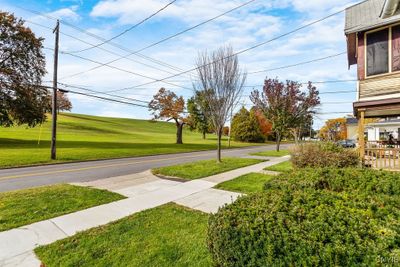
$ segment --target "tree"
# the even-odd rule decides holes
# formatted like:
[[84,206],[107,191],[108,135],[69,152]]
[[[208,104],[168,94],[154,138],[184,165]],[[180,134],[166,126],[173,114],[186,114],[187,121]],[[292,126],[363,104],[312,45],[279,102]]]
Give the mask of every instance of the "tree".
[[57,94],[57,109],[58,113],[61,111],[71,111],[72,107],[72,104],[65,93],[58,91]]
[[267,119],[262,111],[254,107],[251,109],[253,110],[258,122],[260,129],[261,132],[264,136],[266,139],[272,132],[272,125]]
[[0,112],[0,126],[12,126],[14,123],[18,125],[23,124],[27,124],[30,128],[45,121],[49,105],[49,94],[48,90],[40,86],[42,79],[46,72],[45,67],[45,57],[42,52],[43,44],[42,46],[43,38],[36,38],[34,33],[28,28],[24,26],[24,21],[15,17],[11,14],[4,12],[0,12]]
[[196,64],[199,78],[198,85],[195,84],[195,91],[203,92],[208,108],[207,115],[217,133],[218,142],[217,151],[217,161],[221,163],[221,140],[224,126],[230,114],[231,110],[235,108],[240,97],[247,75],[239,69],[238,57],[233,54],[233,49],[230,47],[223,47],[211,53],[204,52],[199,54]]
[[206,137],[206,133],[209,132],[210,124],[209,120],[208,120],[206,115],[207,111],[207,104],[203,95],[204,95],[205,92],[201,92],[197,91],[196,93],[195,91],[195,96],[191,98],[187,101],[187,107],[189,115],[188,120],[188,124],[191,130],[196,130],[202,133],[203,139],[207,138]]
[[291,91],[296,93],[296,96],[293,97],[294,100],[292,104],[292,121],[291,132],[297,145],[305,128],[309,126],[312,121],[312,116],[314,113],[313,109],[320,104],[319,92],[317,90],[315,86],[314,87],[310,81],[308,84],[306,93],[300,91],[301,84],[293,82],[291,82],[289,86],[295,87]]
[[324,140],[329,141],[334,141],[343,140],[347,138],[347,133],[346,118],[338,118],[334,119],[330,119],[326,121],[324,126],[320,129],[319,133],[319,137]]
[[185,123],[185,119],[182,115],[184,111],[185,102],[182,96],[178,97],[175,93],[165,89],[166,88],[161,88],[158,92],[153,98],[149,104],[149,108],[152,112],[153,118],[155,120],[160,119],[164,119],[168,121],[170,120],[174,120],[177,128],[176,139],[176,144],[183,144],[182,139],[183,127]]
[[304,123],[305,118],[313,114],[313,108],[319,104],[319,99],[318,92],[315,87],[314,88],[310,82],[307,88],[308,92],[300,92],[301,84],[294,81],[281,82],[277,79],[265,79],[263,90],[261,94],[256,90],[253,91],[250,98],[257,108],[263,111],[265,115],[272,124],[272,129],[276,136],[276,150],[279,151],[282,137],[290,131],[290,129],[297,129]]
[[235,141],[250,142],[264,142],[264,137],[261,132],[259,124],[256,116],[254,110],[249,111],[244,107],[242,107],[239,112],[234,115],[232,122],[232,132],[231,134]]

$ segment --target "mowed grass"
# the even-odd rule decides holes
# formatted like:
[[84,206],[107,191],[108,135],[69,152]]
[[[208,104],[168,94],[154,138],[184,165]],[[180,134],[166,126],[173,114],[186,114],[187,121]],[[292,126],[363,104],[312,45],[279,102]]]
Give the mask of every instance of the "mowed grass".
[[286,161],[279,163],[266,168],[264,169],[267,170],[281,172],[289,172],[293,170],[293,167],[291,161]]
[[272,157],[279,157],[289,155],[289,150],[282,150],[278,151],[274,150],[267,150],[269,151],[265,151],[253,153],[251,155],[259,156]]
[[250,173],[238,177],[232,180],[221,183],[215,186],[214,188],[230,191],[243,193],[247,194],[259,192],[262,192],[265,182],[266,182],[273,178],[273,176],[259,173]]
[[35,253],[47,267],[56,266],[212,266],[211,259],[207,249],[206,240],[208,215],[198,211],[191,210],[175,204],[167,204],[159,207],[143,211],[110,224],[79,233],[73,236],[46,246],[36,248]]
[[2,231],[28,224],[55,217],[65,214],[118,200],[125,198],[121,195],[104,190],[62,184],[60,185],[46,186],[28,189],[0,193],[0,231]]
[[[63,113],[58,116],[57,143],[57,161],[50,161],[51,119],[48,115],[48,121],[41,126],[30,128],[23,126],[7,128],[0,128],[0,167],[7,167],[58,162],[88,160],[150,155],[216,149],[216,140],[215,135],[208,135],[206,140],[203,140],[201,134],[196,132],[191,132],[185,127],[183,138],[184,145],[175,145],[176,129],[174,123],[160,122],[151,122],[147,120],[140,120],[117,118],[111,118],[67,113]],[[242,147],[251,145],[246,143],[231,142],[232,147]],[[223,146],[227,147],[227,140],[223,139]]]
[[239,168],[263,162],[263,160],[254,159],[246,158],[223,158],[221,163],[218,163],[215,159],[211,160],[203,160],[194,162],[158,168],[152,170],[153,174],[158,175],[170,176],[175,177],[181,178],[189,180],[197,179],[228,171]]

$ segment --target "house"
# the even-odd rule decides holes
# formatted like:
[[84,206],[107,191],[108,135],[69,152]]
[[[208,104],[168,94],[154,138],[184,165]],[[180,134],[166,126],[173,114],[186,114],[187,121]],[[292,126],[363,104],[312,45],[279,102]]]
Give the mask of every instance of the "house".
[[346,117],[346,125],[347,135],[347,139],[356,140],[358,139],[358,122],[357,118],[352,117],[348,117],[347,119]]
[[[359,133],[365,132],[364,118],[396,118],[400,116],[400,17],[399,4],[400,0],[367,0],[346,9],[345,22],[345,34],[347,41],[347,52],[349,69],[351,65],[357,65],[357,95],[356,100],[353,104],[354,115],[359,119],[358,128]],[[360,157],[364,161],[368,145],[365,141],[363,134],[359,137],[360,153]],[[392,150],[391,155],[395,156]]]
[[[399,132],[400,128],[400,118],[390,118],[386,119],[383,119],[372,121],[368,123],[365,123],[364,135],[368,144],[370,142],[380,143],[384,143],[390,139],[390,134],[394,139],[396,141],[400,141],[400,136]],[[347,139],[358,140],[358,120],[353,117],[346,118]]]

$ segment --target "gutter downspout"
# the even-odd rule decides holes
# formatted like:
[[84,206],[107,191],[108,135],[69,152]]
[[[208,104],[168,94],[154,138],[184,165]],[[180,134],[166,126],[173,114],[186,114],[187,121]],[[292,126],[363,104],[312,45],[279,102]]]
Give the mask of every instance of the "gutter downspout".
[[381,19],[384,19],[394,15],[398,8],[399,4],[399,0],[385,0],[385,2],[382,9],[380,16]]

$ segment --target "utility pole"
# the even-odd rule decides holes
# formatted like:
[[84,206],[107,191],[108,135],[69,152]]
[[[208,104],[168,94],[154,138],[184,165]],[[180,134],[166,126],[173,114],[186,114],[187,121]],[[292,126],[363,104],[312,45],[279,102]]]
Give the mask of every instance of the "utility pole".
[[55,33],[55,38],[54,59],[53,80],[53,87],[52,108],[52,129],[51,150],[51,159],[55,160],[56,158],[56,141],[57,119],[57,87],[58,83],[57,79],[58,71],[58,59],[59,37],[59,20],[57,20],[56,26],[54,30],[53,29],[53,33]]
[[231,137],[232,123],[233,111],[233,107],[231,108],[230,121],[229,131],[228,142],[228,147],[230,147],[231,141]]

